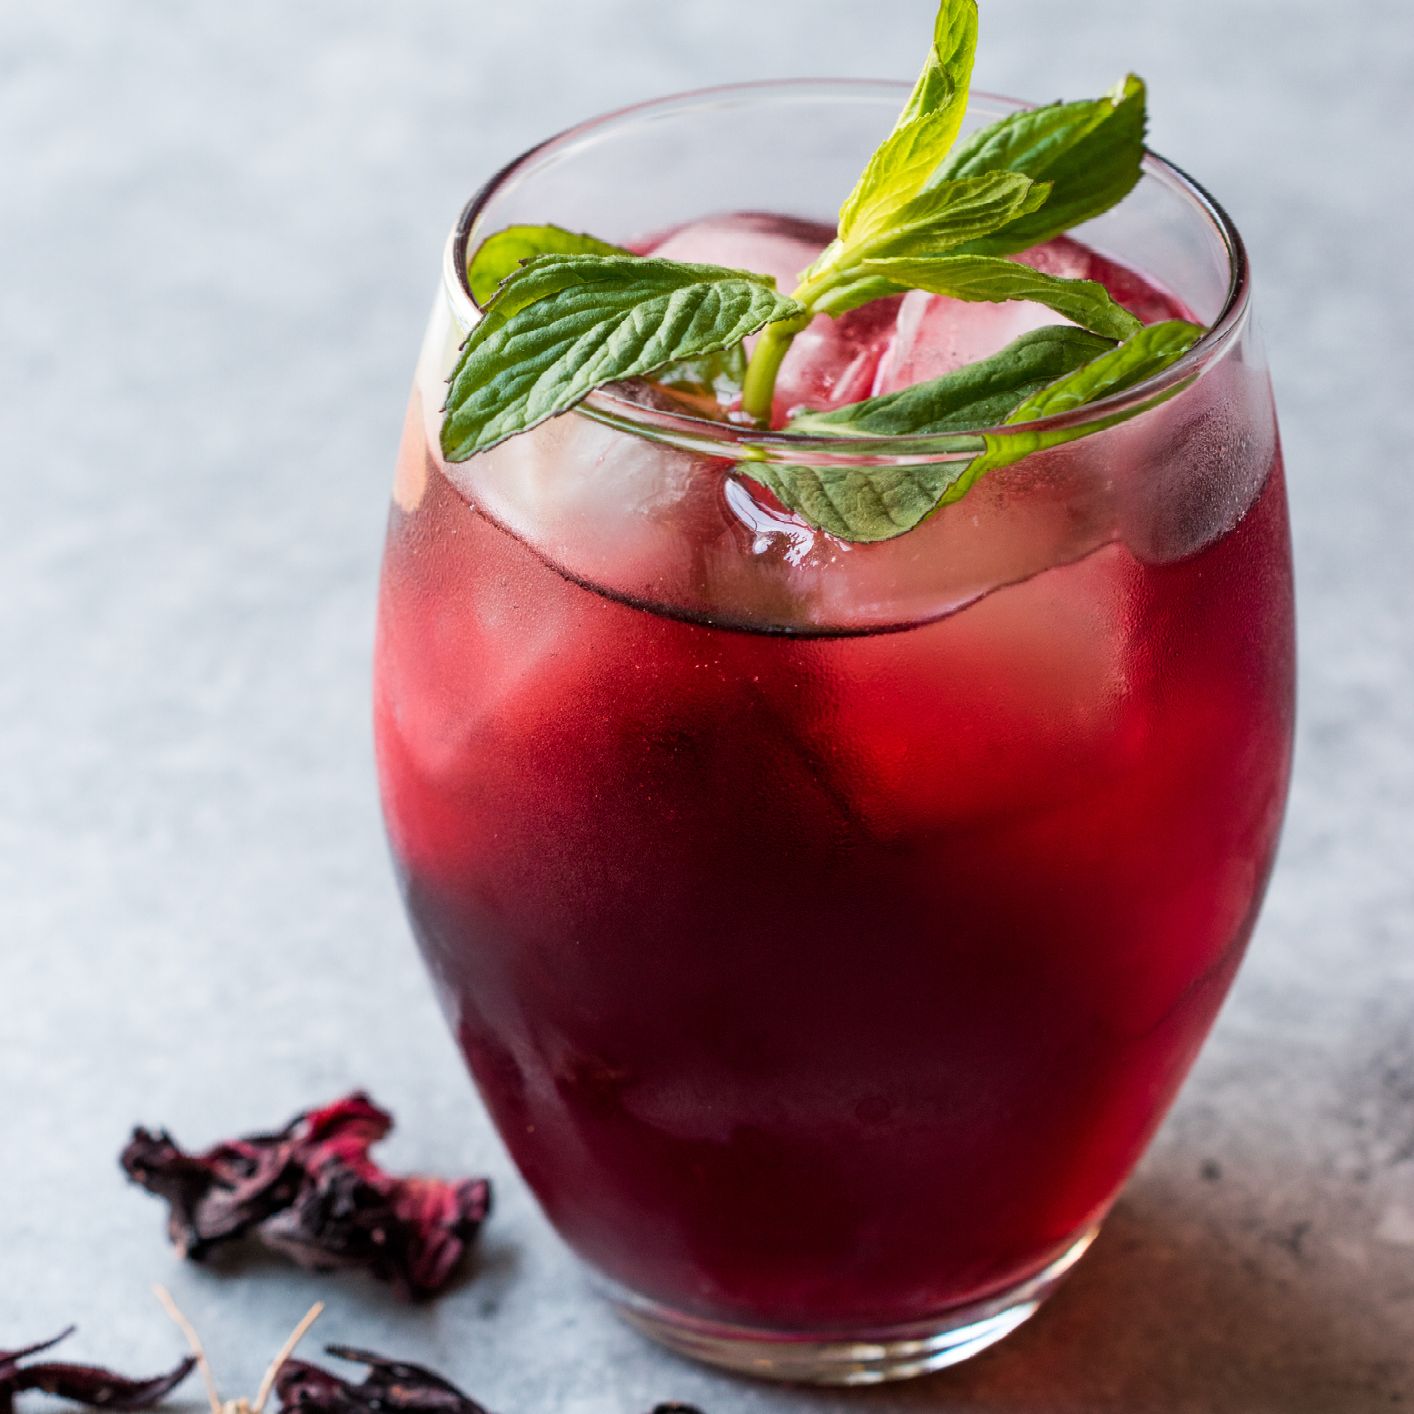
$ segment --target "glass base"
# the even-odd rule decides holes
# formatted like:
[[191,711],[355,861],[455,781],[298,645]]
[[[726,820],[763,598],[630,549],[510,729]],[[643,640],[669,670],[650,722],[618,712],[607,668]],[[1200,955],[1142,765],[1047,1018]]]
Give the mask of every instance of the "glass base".
[[1090,1228],[1041,1271],[986,1300],[947,1310],[932,1319],[845,1336],[779,1331],[735,1325],[689,1316],[609,1285],[606,1294],[618,1313],[639,1331],[678,1354],[742,1374],[778,1381],[841,1386],[869,1385],[917,1377],[962,1362],[990,1347],[1026,1321],[1042,1304],[1089,1247],[1100,1229]]

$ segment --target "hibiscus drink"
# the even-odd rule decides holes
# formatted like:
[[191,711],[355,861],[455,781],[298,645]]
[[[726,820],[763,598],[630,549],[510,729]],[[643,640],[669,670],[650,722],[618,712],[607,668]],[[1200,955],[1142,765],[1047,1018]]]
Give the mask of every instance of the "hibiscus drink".
[[1187,1067],[1236,966],[1274,845],[1289,747],[1290,652],[1281,474],[1274,467],[1260,501],[1225,539],[1182,565],[1149,569],[1119,546],[1006,589],[933,624],[858,636],[771,637],[669,618],[578,584],[467,502],[433,469],[415,513],[394,515],[380,616],[379,735],[390,831],[415,926],[474,1074],[518,1163],[563,1234],[599,1267],[635,1289],[706,1314],[749,1320],[788,1310],[814,1325],[893,1320],[977,1298],[1041,1267],[1099,1219]]
[[[1275,852],[1288,782],[1294,639],[1285,490],[1268,383],[1249,324],[1240,243],[1216,207],[1155,160],[1131,200],[1139,219],[1013,245],[1004,271],[962,205],[977,191],[965,136],[946,220],[928,235],[962,254],[924,267],[870,215],[823,225],[807,185],[785,215],[721,202],[740,173],[704,176],[702,190],[637,191],[621,211],[589,180],[615,142],[672,144],[716,121],[750,124],[767,148],[804,144],[860,91],[780,87],[677,100],[590,126],[532,154],[473,203],[455,237],[403,433],[379,605],[374,714],[385,820],[412,926],[467,1064],[513,1158],[552,1222],[632,1321],[684,1352],[758,1373],[846,1383],[898,1377],[961,1359],[1026,1319],[1092,1238],[1196,1057],[1248,942]],[[621,280],[666,281],[667,304],[580,344],[628,369],[562,408],[543,402],[564,366],[521,378],[569,321]],[[521,328],[505,270],[479,291],[478,266],[501,229],[545,254],[515,252],[540,314]],[[701,280],[718,280],[712,311],[743,301],[737,355],[695,344]],[[693,356],[640,373],[634,341],[677,339]],[[1026,223],[1041,198],[991,184],[984,194]],[[515,360],[478,383],[501,317]],[[1188,220],[1194,230],[1168,243],[1151,232]]]

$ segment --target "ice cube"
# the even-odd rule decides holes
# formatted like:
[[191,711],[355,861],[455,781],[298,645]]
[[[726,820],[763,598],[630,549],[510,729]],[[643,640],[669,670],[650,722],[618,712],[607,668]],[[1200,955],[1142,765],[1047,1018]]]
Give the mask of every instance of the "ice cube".
[[[895,392],[916,383],[933,379],[999,351],[1019,336],[1040,327],[1071,322],[1038,304],[1022,301],[999,303],[967,302],[916,291],[905,296],[897,316],[896,333],[881,360],[871,391],[873,395]],[[1061,278],[1089,278],[1089,252],[1069,241],[1058,241],[1017,256],[1019,262]]]
[[776,388],[775,422],[783,422],[791,413],[802,408],[824,411],[871,396],[882,360],[895,338],[895,322],[902,300],[895,298],[873,303],[835,318],[821,316],[797,337],[781,369]]
[[1088,248],[1066,237],[1060,237],[1047,243],[1009,257],[1044,273],[1067,279],[1100,278],[1092,272],[1094,256]]
[[[797,337],[782,368],[776,386],[774,420],[779,424],[797,407],[825,410],[869,396],[880,360],[891,339],[898,300],[893,298],[848,313],[837,320],[822,315]],[[657,241],[644,243],[644,253],[677,260],[717,264],[772,275],[780,289],[789,292],[832,237],[832,228],[818,223],[769,214],[748,212],[712,217],[684,225]]]
[[914,290],[902,298],[893,337],[882,356],[870,391],[872,395],[890,393],[940,376],[995,353],[1020,336],[1042,326],[1069,322],[1040,305],[1023,301],[1000,303],[965,302]]
[[708,459],[607,426],[576,410],[553,419],[465,463],[447,466],[447,476],[469,500],[575,577],[633,596],[675,598],[691,572],[692,558],[686,547],[696,538],[710,540],[723,519],[719,490]]
[[815,221],[800,221],[788,216],[773,216],[761,211],[739,211],[727,216],[709,216],[682,226],[639,247],[644,255],[660,255],[666,260],[700,261],[704,265],[728,265],[734,270],[753,270],[762,275],[770,275],[781,289],[788,293],[800,283],[800,274],[830,242],[831,230]]
[[[1071,322],[1038,304],[1021,301],[1001,303],[967,303],[915,291],[905,297],[897,321],[897,333],[881,361],[871,392],[877,396],[931,379],[999,351],[1016,338],[1039,327]],[[1117,301],[1146,323],[1190,316],[1180,303],[1130,270],[1065,237],[1016,255],[1015,260],[1058,278],[1094,280],[1104,285]]]

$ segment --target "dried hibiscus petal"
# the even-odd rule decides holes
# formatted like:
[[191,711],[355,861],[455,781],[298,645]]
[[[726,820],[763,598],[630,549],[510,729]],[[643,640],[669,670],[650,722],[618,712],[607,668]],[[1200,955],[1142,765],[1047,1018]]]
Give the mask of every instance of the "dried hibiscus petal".
[[369,1150],[392,1129],[392,1117],[358,1092],[324,1108],[301,1113],[279,1132],[227,1141],[197,1155],[184,1152],[167,1133],[136,1129],[120,1160],[129,1177],[168,1203],[170,1239],[181,1254],[200,1261],[214,1248],[249,1235],[311,1269],[361,1268],[413,1298],[434,1295],[448,1283],[490,1210],[490,1185],[485,1179],[453,1181],[424,1177],[393,1177],[369,1158]]
[[[362,1381],[347,1380],[319,1366],[290,1358],[281,1361],[273,1387],[280,1401],[280,1414],[487,1414],[485,1408],[443,1377],[419,1365],[387,1359],[376,1354],[343,1345],[326,1346],[329,1355],[368,1367]],[[652,1414],[700,1414],[694,1406],[678,1403],[661,1403]]]
[[367,1373],[360,1382],[346,1381],[319,1366],[287,1359],[276,1378],[275,1389],[281,1403],[282,1414],[487,1414],[483,1407],[444,1378],[420,1366],[383,1357],[347,1346],[333,1345],[325,1348],[332,1356],[367,1366]]
[[187,1358],[167,1374],[147,1379],[129,1379],[103,1367],[49,1361],[24,1364],[25,1359],[49,1349],[72,1334],[74,1328],[70,1327],[55,1338],[20,1350],[0,1352],[0,1414],[10,1414],[15,1394],[26,1391],[38,1391],[92,1407],[129,1411],[149,1409],[185,1379],[197,1361]]

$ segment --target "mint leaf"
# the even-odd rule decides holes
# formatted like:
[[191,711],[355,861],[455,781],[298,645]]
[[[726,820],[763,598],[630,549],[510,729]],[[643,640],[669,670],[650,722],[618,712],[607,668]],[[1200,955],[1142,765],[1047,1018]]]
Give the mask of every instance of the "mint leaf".
[[[986,473],[1014,463],[1037,451],[1072,441],[1123,422],[1179,392],[1173,388],[1140,405],[1073,428],[984,434],[984,451],[969,462],[870,468],[742,463],[738,470],[770,489],[785,506],[843,541],[876,543],[908,532],[940,507],[957,501]],[[1061,362],[1081,351],[1075,340],[1103,341],[1080,331],[1059,328],[1035,331],[989,359],[929,383],[827,414],[806,414],[794,420],[792,430],[858,434],[966,430],[948,426],[950,407],[973,395],[979,407],[992,395],[1001,402],[1008,394],[982,387],[991,377],[999,386],[1016,377],[1018,392],[1024,360],[1058,356]],[[1004,419],[1015,426],[1067,412],[1131,388],[1173,364],[1204,334],[1201,328],[1183,321],[1170,321],[1145,327],[1124,342],[1020,399]],[[1039,334],[1067,341],[1045,353],[1043,345],[1025,346]],[[980,377],[979,385],[968,389],[970,377]]]
[[478,305],[484,308],[502,282],[522,264],[538,255],[557,254],[631,255],[628,250],[586,234],[573,232],[555,225],[513,225],[487,238],[468,261],[467,280],[470,293]]
[[[915,287],[970,300],[1035,299],[1094,332],[1118,339],[1131,335],[1138,326],[1099,286],[1086,282],[1061,282],[979,264],[940,270],[935,262],[943,256],[999,257],[1033,247],[1106,210],[1129,192],[1139,178],[1146,118],[1144,83],[1132,75],[1105,98],[1011,114],[954,148],[968,96],[977,38],[977,0],[941,0],[928,61],[892,133],[876,151],[840,211],[838,235],[805,273],[794,295],[810,313],[834,316]],[[756,349],[744,385],[743,410],[762,424],[770,420],[774,379],[794,333],[783,327]],[[1008,175],[1021,180],[1009,185],[992,179]]]
[[854,245],[837,243],[830,267],[814,267],[795,294],[814,311],[837,315],[886,293],[895,293],[908,286],[879,274],[871,267],[875,261],[928,260],[1038,209],[1047,199],[1049,187],[1018,174],[998,172],[944,183],[924,191],[891,213],[888,223]]
[[919,194],[894,212],[887,228],[858,244],[853,264],[863,260],[931,256],[1039,209],[1048,199],[1049,187],[1019,174],[998,172],[938,184]]
[[943,0],[936,20],[932,47],[923,71],[892,133],[872,156],[839,214],[839,234],[846,243],[918,193],[949,151],[958,134],[967,103],[977,40],[978,18],[976,0]]
[[825,412],[808,412],[797,415],[788,426],[794,432],[860,436],[941,435],[991,427],[1001,423],[1026,399],[1112,348],[1111,340],[1068,326],[1055,324],[1026,333],[994,355],[921,384]]
[[911,121],[947,110],[956,105],[965,109],[975,57],[978,28],[978,8],[976,0],[942,0],[935,21],[932,48],[923,70],[901,114],[898,126],[905,126]]
[[965,471],[966,463],[939,463],[905,467],[819,467],[743,462],[737,469],[767,488],[787,507],[811,524],[847,542],[872,543],[887,540],[911,530],[939,505],[950,484]]
[[881,278],[897,287],[918,289],[960,300],[1000,302],[1026,300],[1046,306],[1083,328],[1117,341],[1128,338],[1142,327],[1141,322],[1115,301],[1103,285],[1094,281],[1056,277],[1011,260],[985,256],[952,254],[929,259],[872,259],[863,263],[866,274]]
[[441,448],[448,461],[462,461],[569,409],[596,387],[729,347],[774,321],[802,316],[801,305],[776,291],[769,277],[720,267],[650,258],[595,255],[541,255],[521,266],[503,282],[467,339],[451,380],[441,432]]
[[[487,238],[468,262],[468,286],[476,303],[484,308],[502,282],[522,264],[541,254],[584,254],[634,256],[635,252],[584,233],[577,233],[555,225],[513,225]],[[740,345],[663,369],[655,377],[656,382],[679,391],[720,400],[739,392],[745,372],[745,351]]]
[[1001,230],[979,238],[966,248],[970,254],[1006,255],[1036,246],[1104,212],[1124,198],[1139,181],[1146,128],[1146,90],[1142,80],[1131,74],[1102,99],[1053,105],[1012,114],[973,135],[959,145],[933,179],[938,183],[998,171],[1011,171],[1053,185],[1044,209],[1018,219]]
[[[1125,342],[1025,400],[1007,420],[1015,424],[1057,416],[1124,391],[1160,373],[1193,347],[1205,332],[1203,327],[1177,318],[1145,326]],[[1072,440],[1071,431],[1031,434],[1044,440],[1031,449],[1055,444],[1053,438]]]
[[[1132,388],[1169,367],[1203,337],[1203,327],[1185,321],[1171,320],[1146,326],[1118,347],[1025,399],[1005,420],[1010,424],[1023,424],[1066,413]],[[1032,453],[1069,442],[1121,423],[1169,398],[1181,389],[1172,389],[1143,404],[1076,427],[986,435],[984,451],[945,493],[943,503],[957,501],[985,473],[1016,463]]]

